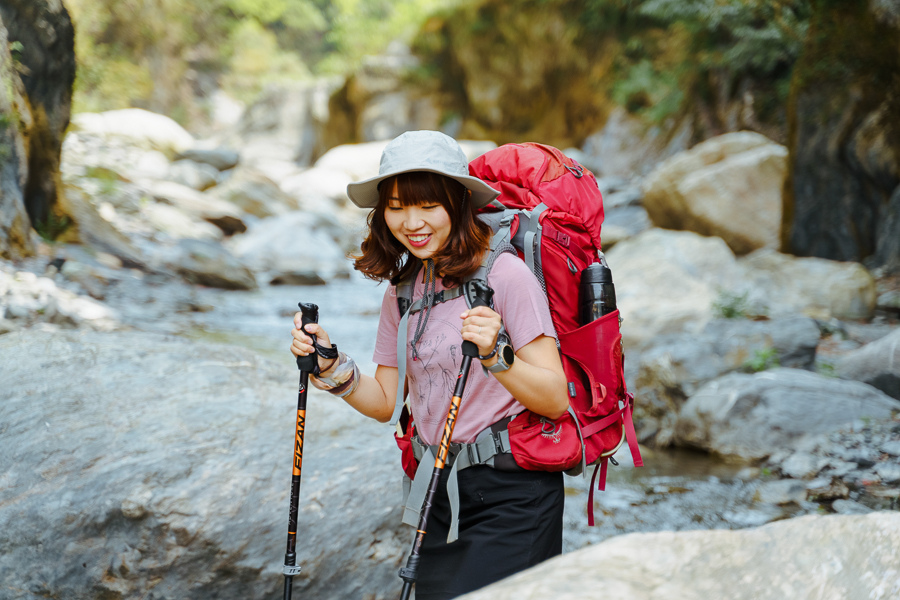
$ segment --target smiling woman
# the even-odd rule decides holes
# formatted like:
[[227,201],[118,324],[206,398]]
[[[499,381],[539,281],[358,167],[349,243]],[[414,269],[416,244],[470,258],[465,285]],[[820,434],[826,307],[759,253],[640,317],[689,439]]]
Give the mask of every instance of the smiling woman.
[[[467,158],[455,140],[437,131],[416,131],[403,134],[385,146],[378,177],[348,185],[348,195],[357,206],[370,209],[368,233],[354,267],[370,279],[390,282],[383,299],[373,362],[378,365],[374,378],[360,373],[353,360],[340,351],[335,359],[318,358],[320,373],[309,380],[316,386],[340,397],[358,411],[380,421],[401,419],[404,474],[413,480],[411,498],[427,484],[431,491],[427,501],[409,499],[403,521],[418,528],[416,545],[404,571],[404,599],[415,581],[417,600],[451,599],[527,568],[561,552],[564,493],[561,473],[524,470],[506,452],[485,464],[458,465],[459,448],[493,434],[526,409],[550,419],[560,418],[568,408],[567,388],[545,294],[524,262],[507,253],[488,253],[492,231],[476,214],[499,194],[469,172]],[[299,357],[327,347],[334,356],[329,335],[320,324],[308,324],[305,332],[295,325],[291,350]],[[475,276],[488,255],[486,283],[494,292],[490,305],[469,304],[459,285]],[[398,285],[407,288],[412,305],[400,307]],[[468,365],[478,360],[483,368],[467,382]]]

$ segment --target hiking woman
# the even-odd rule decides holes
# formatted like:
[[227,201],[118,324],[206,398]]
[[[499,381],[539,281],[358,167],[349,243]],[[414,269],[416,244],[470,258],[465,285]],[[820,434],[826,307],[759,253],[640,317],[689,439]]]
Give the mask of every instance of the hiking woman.
[[[494,291],[493,306],[468,309],[464,296],[443,301],[442,291],[455,288],[476,272],[488,254],[492,229],[476,217],[476,210],[490,203],[500,193],[469,174],[466,156],[454,139],[435,131],[416,131],[403,134],[385,146],[378,177],[348,185],[348,196],[358,206],[371,209],[367,233],[354,267],[373,281],[390,281],[383,298],[374,357],[377,367],[374,378],[360,373],[354,361],[341,352],[336,360],[319,357],[320,374],[311,383],[340,397],[361,413],[384,423],[392,418],[400,375],[405,370],[405,386],[420,448],[439,444],[460,364],[462,340],[472,341],[478,348],[480,361],[473,362],[451,441],[471,444],[483,432],[525,410],[556,420],[568,410],[566,380],[558,353],[553,325],[544,293],[526,264],[510,253],[498,254],[486,279]],[[561,553],[564,492],[561,472],[524,471],[507,455],[457,471],[446,467],[427,525],[416,587],[417,600],[455,598]],[[402,316],[398,305],[397,284],[415,275],[411,301],[423,300],[420,310],[408,317],[405,353],[398,364],[397,338]],[[296,315],[291,351],[299,357],[313,352],[312,339],[299,329],[300,315]],[[324,326],[315,323],[306,327],[326,349],[333,344]],[[448,494],[445,487],[452,477],[459,490]],[[450,506],[452,496],[458,496],[458,510]]]

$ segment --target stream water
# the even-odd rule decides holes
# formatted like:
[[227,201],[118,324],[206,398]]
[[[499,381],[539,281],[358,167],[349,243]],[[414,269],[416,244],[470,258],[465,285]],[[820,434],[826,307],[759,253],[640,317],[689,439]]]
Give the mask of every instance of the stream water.
[[[566,477],[567,492],[565,550],[572,550],[623,533],[643,531],[732,528],[754,526],[806,512],[815,512],[817,505],[810,503],[789,507],[759,503],[753,498],[763,479],[757,470],[718,462],[705,454],[683,450],[642,448],[644,468],[634,468],[627,447],[616,454],[619,466],[610,465],[606,491],[594,493],[596,527],[587,527],[586,510],[591,469],[586,477]],[[349,279],[337,280],[323,286],[283,286],[265,287],[253,292],[230,292],[196,287],[181,305],[192,307],[175,313],[165,329],[198,340],[237,345],[254,350],[284,365],[287,373],[296,368],[289,352],[291,321],[299,301],[316,303],[320,309],[320,320],[340,348],[355,357],[363,372],[374,373],[375,365],[371,362],[378,319],[384,288],[355,274]]]

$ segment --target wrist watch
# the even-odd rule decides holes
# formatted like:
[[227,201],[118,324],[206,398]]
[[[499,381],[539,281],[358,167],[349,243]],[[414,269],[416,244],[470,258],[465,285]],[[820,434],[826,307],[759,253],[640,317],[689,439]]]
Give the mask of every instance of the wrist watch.
[[492,373],[497,373],[509,370],[514,362],[515,356],[514,350],[510,344],[503,342],[499,342],[495,350],[497,354],[497,363],[487,368],[488,371]]

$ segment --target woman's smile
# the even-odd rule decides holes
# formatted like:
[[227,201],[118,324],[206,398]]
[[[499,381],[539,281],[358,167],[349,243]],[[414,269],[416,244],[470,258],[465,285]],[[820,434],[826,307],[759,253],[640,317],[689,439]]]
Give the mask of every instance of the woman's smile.
[[400,202],[396,182],[384,215],[384,219],[389,229],[395,238],[408,249],[411,254],[422,260],[430,258],[442,248],[449,237],[451,230],[451,220],[445,208],[439,202],[403,206]]

